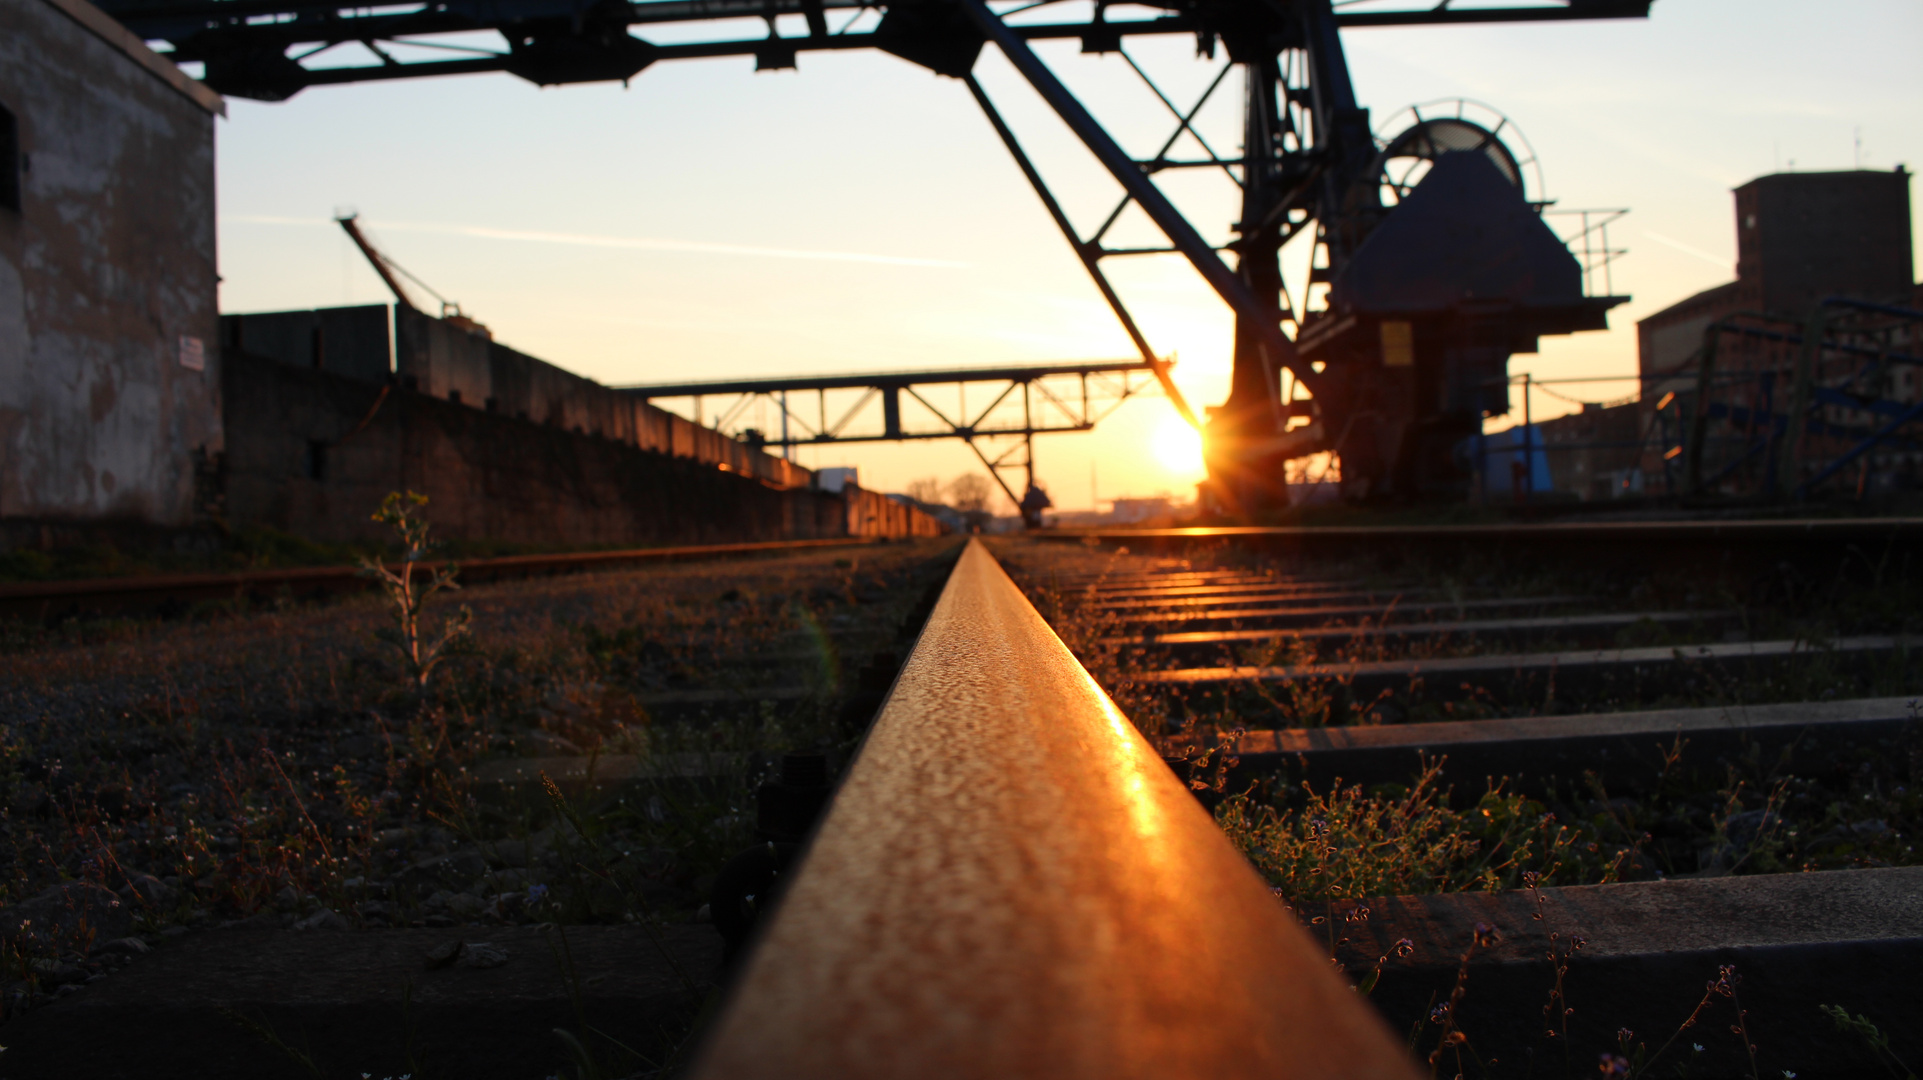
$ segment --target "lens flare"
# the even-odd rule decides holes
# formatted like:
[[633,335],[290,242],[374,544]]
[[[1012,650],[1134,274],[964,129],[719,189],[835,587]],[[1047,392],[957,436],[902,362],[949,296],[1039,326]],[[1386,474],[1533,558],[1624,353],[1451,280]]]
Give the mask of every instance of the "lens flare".
[[1199,432],[1178,417],[1170,416],[1163,420],[1152,436],[1152,447],[1156,459],[1165,470],[1182,476],[1199,478],[1205,473],[1202,440]]

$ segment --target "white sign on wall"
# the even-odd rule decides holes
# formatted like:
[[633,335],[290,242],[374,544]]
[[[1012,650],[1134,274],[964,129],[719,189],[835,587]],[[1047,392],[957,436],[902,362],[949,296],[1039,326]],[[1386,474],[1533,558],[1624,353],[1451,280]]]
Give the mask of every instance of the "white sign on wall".
[[203,340],[197,337],[183,335],[179,339],[178,361],[181,367],[193,371],[205,371],[205,350]]

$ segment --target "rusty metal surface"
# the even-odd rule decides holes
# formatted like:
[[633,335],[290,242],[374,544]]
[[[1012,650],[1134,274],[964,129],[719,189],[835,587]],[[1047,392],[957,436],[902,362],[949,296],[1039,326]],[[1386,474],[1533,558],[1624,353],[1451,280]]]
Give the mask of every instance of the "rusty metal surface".
[[1286,603],[1304,607],[1316,607],[1372,603],[1387,606],[1408,598],[1433,596],[1440,591],[1435,589],[1406,589],[1373,591],[1307,591],[1293,592],[1273,591],[1250,595],[1214,596],[1177,596],[1165,598],[1108,600],[1099,598],[1088,605],[1091,610],[1114,612],[1218,608],[1225,604],[1275,604]]
[[1665,665],[1680,661],[1742,661],[1907,651],[1914,640],[1906,636],[1870,635],[1834,639],[1820,644],[1803,639],[1688,645],[1493,654],[1403,660],[1319,663],[1290,666],[1249,666],[1172,669],[1129,673],[1128,678],[1137,683],[1192,686],[1209,683],[1256,681],[1285,683],[1302,679],[1331,678],[1362,679],[1424,676],[1430,679],[1486,679],[1529,671],[1558,672],[1566,675],[1590,669],[1632,669]]
[[1353,590],[1361,586],[1361,582],[1326,580],[1273,580],[1249,583],[1180,585],[1167,587],[1131,586],[1119,588],[1093,588],[1089,591],[1101,600],[1114,600],[1140,598],[1211,598],[1226,599],[1245,594],[1270,594],[1289,595],[1320,594],[1344,589]]
[[1829,518],[1825,519],[1590,521],[1448,525],[1318,526],[1225,526],[1158,528],[1060,529],[1036,533],[1037,538],[1079,542],[1085,538],[1121,540],[1294,539],[1364,542],[1410,540],[1445,540],[1598,541],[1608,543],[1649,540],[1682,541],[1759,541],[1895,539],[1913,540],[1923,535],[1923,518]]
[[1346,985],[1153,750],[1074,659],[981,544],[970,542],[775,918],[752,955],[694,1074],[706,1080],[737,1077],[1412,1077],[1416,1072],[1387,1029]]
[[1295,640],[1349,640],[1379,638],[1409,638],[1511,634],[1547,635],[1592,630],[1612,631],[1646,622],[1658,624],[1682,624],[1740,619],[1740,610],[1713,610],[1709,611],[1639,611],[1586,615],[1512,619],[1439,621],[1422,623],[1367,623],[1299,629],[1279,628],[1124,635],[1100,639],[1098,644],[1116,646],[1154,644],[1165,647],[1226,644],[1240,642]]
[[1204,608],[1196,610],[1175,610],[1159,609],[1115,614],[1116,621],[1127,624],[1171,625],[1178,624],[1228,624],[1232,626],[1255,621],[1270,627],[1326,624],[1330,619],[1355,617],[1374,618],[1380,621],[1413,621],[1439,617],[1460,617],[1463,612],[1551,608],[1586,601],[1587,597],[1572,595],[1541,596],[1457,601],[1423,604],[1301,605],[1286,607],[1236,608]]

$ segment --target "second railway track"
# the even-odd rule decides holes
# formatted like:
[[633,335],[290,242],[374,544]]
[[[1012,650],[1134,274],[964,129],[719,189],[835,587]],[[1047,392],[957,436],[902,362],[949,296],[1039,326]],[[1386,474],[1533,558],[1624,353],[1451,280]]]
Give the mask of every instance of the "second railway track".
[[[1369,861],[1353,849],[1433,844],[1450,828],[1467,848],[1512,861],[1471,888],[1603,885],[1562,932],[1609,939],[1618,960],[1680,953],[1648,919],[1649,904],[1709,896],[1713,916],[1678,911],[1706,981],[1772,920],[1791,928],[1801,968],[1751,970],[1751,1007],[1774,1022],[1727,1045],[1693,1051],[1693,1075],[1752,1075],[1751,1042],[1786,1075],[1851,1075],[1876,1053],[1839,1035],[1821,1005],[1880,999],[1912,1055],[1923,1013],[1912,994],[1885,998],[1908,980],[1895,960],[1864,961],[1861,926],[1836,925],[1817,897],[1826,883],[1881,898],[1875,937],[1892,957],[1923,946],[1923,907],[1913,838],[1923,823],[1923,733],[1914,522],[1857,522],[1811,531],[1776,523],[1601,529],[1602,536],[1526,527],[1317,535],[1317,530],[1120,531],[996,543],[998,556],[1096,678],[1192,786],[1306,923],[1329,925],[1329,951],[1359,979],[1381,979],[1375,1002],[1412,1040],[1458,1020],[1488,1075],[1563,1075],[1565,1025],[1541,1019],[1561,999],[1490,976],[1454,1021],[1433,1012],[1450,1000],[1458,952],[1475,950],[1469,910],[1524,919],[1501,971],[1559,947],[1532,927],[1551,901],[1505,909],[1434,894],[1471,886],[1434,862],[1401,879],[1338,866]],[[1591,1028],[1587,1069],[1656,1050],[1643,1036],[1665,1023],[1651,1001],[1688,997],[1700,979],[1642,992],[1597,973],[1582,1023],[1617,1017],[1624,1038]],[[1398,934],[1431,972],[1392,983]],[[1485,825],[1517,811],[1555,825],[1531,837]],[[1415,905],[1370,895],[1384,890],[1435,896]],[[1783,890],[1803,881],[1815,891],[1802,904]]]

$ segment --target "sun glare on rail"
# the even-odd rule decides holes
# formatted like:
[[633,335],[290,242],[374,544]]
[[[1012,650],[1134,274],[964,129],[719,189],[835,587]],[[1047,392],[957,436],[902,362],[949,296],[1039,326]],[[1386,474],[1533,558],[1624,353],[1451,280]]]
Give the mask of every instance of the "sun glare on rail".
[[1201,434],[1177,416],[1169,416],[1162,420],[1152,436],[1152,447],[1157,460],[1168,472],[1191,476],[1199,476],[1205,471]]

